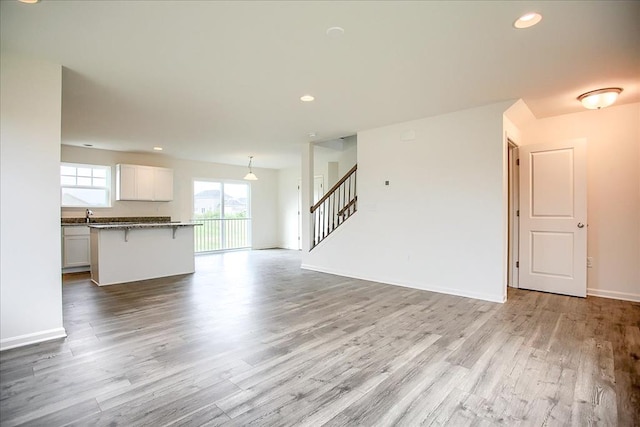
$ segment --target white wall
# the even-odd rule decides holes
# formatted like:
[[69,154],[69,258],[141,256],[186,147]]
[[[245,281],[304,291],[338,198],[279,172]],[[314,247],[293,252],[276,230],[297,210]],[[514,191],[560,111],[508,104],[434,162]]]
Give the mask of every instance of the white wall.
[[[358,133],[358,212],[323,243],[308,253],[303,252],[303,267],[348,276],[494,301],[504,301],[506,296],[506,208],[504,164],[503,113],[513,102],[503,102],[482,107],[366,131]],[[415,131],[415,139],[411,141],[400,140],[409,131]],[[389,186],[384,185],[385,180],[391,181]]]
[[0,350],[65,336],[63,325],[62,312],[59,204],[59,177],[61,114],[61,65],[12,57],[3,54],[0,61],[0,172],[1,176],[0,213]]
[[509,138],[514,142],[519,145],[522,138],[521,128],[525,127],[536,120],[536,119],[525,102],[521,99],[520,99],[509,107],[504,114],[504,126]]
[[337,160],[336,160],[339,164],[339,177],[337,178],[342,178],[357,162],[357,135],[353,135],[344,139],[344,148],[341,152]]
[[330,189],[335,182],[330,182],[327,164],[330,162],[338,162],[338,179],[342,178],[357,162],[357,136],[346,137],[340,145],[332,148],[314,145],[314,174],[323,176],[326,190]]
[[[95,149],[62,145],[61,158],[63,162],[95,164],[112,166],[112,208],[93,208],[95,217],[106,216],[170,216],[173,220],[190,221],[193,210],[193,181],[200,179],[249,182],[242,179],[247,172],[246,167],[177,159],[163,154],[147,153],[135,153]],[[174,201],[168,202],[115,201],[115,165],[120,163],[167,167],[174,170]],[[278,246],[278,171],[270,169],[252,168],[260,180],[250,182],[251,190],[252,241],[254,249],[268,248]],[[72,208],[62,208],[62,217],[84,217],[84,209]]]
[[640,104],[635,103],[594,111],[589,111],[537,120],[522,129],[522,144],[544,143],[579,138],[587,138],[588,210],[588,256],[593,257],[593,268],[587,269],[588,294],[640,301]]

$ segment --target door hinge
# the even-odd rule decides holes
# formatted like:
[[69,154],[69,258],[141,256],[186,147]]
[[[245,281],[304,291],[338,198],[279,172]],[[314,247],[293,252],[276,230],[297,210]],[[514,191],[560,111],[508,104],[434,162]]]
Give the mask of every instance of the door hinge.
[[516,165],[519,166],[520,164],[520,159],[516,159]]
[[518,216],[520,216],[520,212],[518,209],[516,212],[516,216],[520,217]]
[[516,268],[519,268],[519,261],[516,261]]

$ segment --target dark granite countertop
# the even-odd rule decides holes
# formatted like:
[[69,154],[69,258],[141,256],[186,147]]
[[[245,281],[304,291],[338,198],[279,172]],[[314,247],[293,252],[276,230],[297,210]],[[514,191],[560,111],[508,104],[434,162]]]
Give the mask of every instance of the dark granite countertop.
[[187,227],[198,226],[203,224],[190,223],[178,222],[160,222],[156,223],[125,223],[97,224],[95,223],[85,224],[91,228],[104,230],[105,229],[135,229],[158,228]]
[[61,226],[82,226],[98,224],[130,224],[153,223],[155,224],[160,223],[171,223],[171,217],[167,216],[158,216],[154,217],[91,217],[89,224],[84,217],[66,218],[61,218]]

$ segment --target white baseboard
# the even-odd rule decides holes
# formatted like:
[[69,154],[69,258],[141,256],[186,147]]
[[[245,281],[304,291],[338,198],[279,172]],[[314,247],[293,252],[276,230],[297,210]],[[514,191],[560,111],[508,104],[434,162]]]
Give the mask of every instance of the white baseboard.
[[70,273],[87,272],[91,272],[90,266],[81,266],[77,267],[72,267],[62,268],[62,272],[63,274]]
[[302,264],[301,267],[303,269],[326,273],[340,276],[369,281],[408,288],[421,290],[457,296],[482,300],[491,302],[502,303],[506,302],[506,295],[500,296],[478,293],[463,290],[448,288],[444,288],[428,285],[401,282],[385,279],[366,277],[319,267],[307,264]]
[[624,300],[627,301],[640,302],[640,294],[626,293],[622,292],[602,290],[598,289],[588,288],[587,291],[587,295],[612,299]]
[[67,336],[65,329],[62,327],[59,328],[32,333],[0,340],[0,351],[7,350],[28,345],[38,343],[55,339],[64,338]]

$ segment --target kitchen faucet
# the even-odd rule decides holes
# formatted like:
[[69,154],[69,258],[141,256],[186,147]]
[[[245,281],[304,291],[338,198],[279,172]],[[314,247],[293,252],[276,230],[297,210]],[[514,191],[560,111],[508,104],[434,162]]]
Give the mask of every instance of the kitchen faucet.
[[90,223],[90,216],[94,215],[93,214],[92,210],[86,209],[86,213],[85,217],[86,223]]

